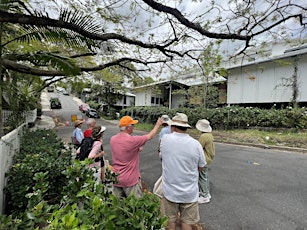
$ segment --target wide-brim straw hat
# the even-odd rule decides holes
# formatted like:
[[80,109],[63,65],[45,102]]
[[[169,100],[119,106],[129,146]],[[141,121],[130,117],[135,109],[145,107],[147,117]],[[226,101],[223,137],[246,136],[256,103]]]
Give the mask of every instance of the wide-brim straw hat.
[[85,122],[82,120],[78,120],[76,121],[75,122],[74,126],[76,127],[81,124]]
[[171,121],[171,120],[168,115],[162,115],[161,117],[163,121],[163,123],[170,125]]
[[197,122],[196,127],[199,131],[204,132],[212,132],[212,127],[210,126],[210,122],[208,121],[209,120],[204,119],[200,120]]
[[106,128],[105,126],[97,126],[93,128],[92,131],[92,137],[95,138],[96,138],[107,129]]
[[176,114],[172,119],[170,123],[171,126],[177,126],[190,128],[191,127],[188,123],[188,118],[186,114],[182,113],[176,113]]

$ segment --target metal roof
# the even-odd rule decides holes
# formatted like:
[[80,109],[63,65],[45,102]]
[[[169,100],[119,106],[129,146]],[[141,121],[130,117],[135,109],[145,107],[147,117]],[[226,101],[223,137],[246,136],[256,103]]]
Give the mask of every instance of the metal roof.
[[307,45],[304,45],[296,47],[283,50],[285,51],[280,55],[277,55],[268,57],[264,57],[258,56],[260,57],[255,57],[254,60],[250,61],[243,61],[239,63],[229,63],[229,65],[226,61],[225,64],[224,68],[228,69],[232,69],[240,67],[248,66],[277,60],[288,58],[300,55],[304,55],[307,54]]
[[[188,76],[186,76],[183,78],[178,79],[174,80],[165,80],[152,83],[149,84],[136,87],[132,88],[135,89],[137,89],[144,88],[156,85],[163,85],[172,83],[186,86],[192,86],[204,84],[206,81],[205,77],[200,76],[200,74],[196,74],[193,76],[192,74]],[[209,77],[208,82],[209,83],[215,83],[227,81],[225,80],[227,79],[221,76],[216,76],[214,77]]]

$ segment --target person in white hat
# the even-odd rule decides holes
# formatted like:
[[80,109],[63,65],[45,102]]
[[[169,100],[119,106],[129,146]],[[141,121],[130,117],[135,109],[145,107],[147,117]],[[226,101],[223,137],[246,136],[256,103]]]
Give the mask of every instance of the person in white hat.
[[[102,139],[104,131],[106,130],[106,127],[102,126],[94,126],[92,130],[92,135],[93,136],[84,138],[81,144],[76,153],[77,155],[80,154],[82,155],[82,149],[84,149],[86,156],[82,157],[85,158],[93,159],[93,163],[89,164],[89,168],[97,168],[99,172],[95,173],[95,176],[98,180],[98,178],[102,181],[104,181],[105,170],[104,169],[104,156],[105,152],[104,152]],[[84,143],[88,141],[88,144]]]
[[199,193],[198,182],[199,171],[206,165],[203,149],[200,143],[187,133],[187,129],[191,127],[188,123],[188,117],[182,113],[176,113],[170,123],[172,130],[172,134],[164,135],[160,143],[160,155],[162,162],[162,189],[163,193],[161,201],[161,213],[168,218],[168,229],[176,229],[176,223],[178,216],[178,212],[180,213],[181,225],[181,229],[192,229],[193,225],[198,223],[200,219],[199,215],[198,202]]
[[102,138],[104,133],[106,129],[106,127],[102,126],[95,126],[92,130],[92,137],[94,140],[93,146],[91,151],[89,154],[88,158],[93,159],[94,159],[95,162],[89,166],[91,167],[95,167],[99,169],[98,175],[100,175],[101,182],[102,181],[104,181],[105,177],[105,168],[104,157],[105,153],[103,147],[103,143]]
[[161,141],[161,137],[162,138],[164,134],[168,134],[171,133],[171,126],[169,125],[171,120],[168,115],[162,115],[161,117],[163,121],[162,126],[164,127],[161,130],[159,134],[159,138]]
[[211,197],[209,184],[208,171],[208,166],[212,161],[215,155],[215,150],[214,139],[212,133],[212,128],[209,121],[205,119],[204,119],[197,121],[196,128],[201,132],[202,132],[199,138],[199,141],[202,146],[204,151],[207,164],[202,171],[199,172],[199,197],[198,202],[201,203],[206,203],[210,202]]

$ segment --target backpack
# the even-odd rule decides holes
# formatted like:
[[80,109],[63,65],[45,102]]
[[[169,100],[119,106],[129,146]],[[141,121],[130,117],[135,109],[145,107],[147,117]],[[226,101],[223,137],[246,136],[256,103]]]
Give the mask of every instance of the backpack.
[[82,160],[86,159],[91,151],[92,150],[93,144],[96,141],[91,137],[87,137],[83,139],[80,146],[80,153],[76,155],[76,159],[81,160]]

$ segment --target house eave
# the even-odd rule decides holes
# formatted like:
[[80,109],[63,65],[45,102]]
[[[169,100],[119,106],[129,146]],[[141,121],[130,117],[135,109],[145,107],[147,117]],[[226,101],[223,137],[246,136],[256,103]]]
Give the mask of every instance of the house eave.
[[303,49],[289,49],[284,52],[284,54],[257,61],[257,60],[246,63],[240,64],[234,64],[227,67],[225,65],[225,68],[229,70],[241,67],[245,67],[249,66],[256,65],[268,62],[272,62],[278,60],[285,59],[301,55],[306,55],[307,53],[307,47],[303,47]]

